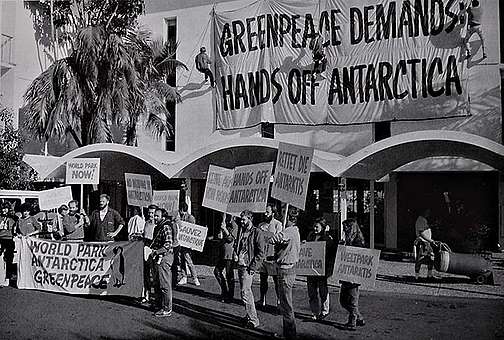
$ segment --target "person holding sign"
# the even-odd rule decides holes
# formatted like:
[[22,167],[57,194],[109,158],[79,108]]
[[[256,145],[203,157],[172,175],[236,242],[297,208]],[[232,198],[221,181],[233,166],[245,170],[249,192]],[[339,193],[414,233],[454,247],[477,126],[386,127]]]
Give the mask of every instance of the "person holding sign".
[[295,282],[296,274],[295,266],[299,259],[299,255],[301,246],[299,230],[297,224],[299,212],[297,208],[291,207],[288,212],[288,220],[285,229],[272,237],[268,243],[275,245],[275,259],[277,268],[278,282],[278,288],[280,303],[280,312],[283,317],[283,334],[286,339],[292,339],[296,338],[296,328],[292,297],[292,290]]
[[253,225],[253,213],[248,210],[244,210],[241,214],[241,226],[234,247],[234,259],[237,263],[241,294],[241,298],[245,306],[246,314],[244,319],[246,327],[253,329],[258,327],[260,323],[257,314],[252,288],[253,277],[261,265],[265,255],[265,243],[264,236],[261,230]]
[[[359,299],[359,284],[345,281],[340,281],[341,285],[340,292],[340,305],[349,312],[348,322],[344,325],[350,330],[355,330],[357,326],[364,326],[365,322],[359,311],[358,305]],[[340,242],[340,244],[348,246],[360,247],[365,248],[365,240],[357,222],[355,219],[348,219],[342,222],[343,226],[344,237]]]
[[[268,275],[269,277],[268,269],[274,272],[274,247],[268,243],[266,245],[266,257],[260,270],[260,298],[256,303],[257,306],[262,307],[266,307],[266,297],[268,289]],[[265,221],[260,224],[259,227],[265,234],[266,239],[268,240],[279,232],[283,231],[283,226],[281,222],[274,217],[277,210],[275,205],[271,203],[266,204]],[[275,287],[275,290],[277,298],[277,305],[279,305],[278,283],[276,275],[272,275]]]
[[79,210],[79,201],[73,200],[68,203],[69,213],[63,221],[64,235],[67,240],[78,241],[83,241],[84,237],[84,227],[89,225],[89,219],[83,208]]
[[[180,246],[180,258],[181,274],[181,278],[178,282],[178,285],[182,285],[187,284],[187,273],[189,270],[193,278],[193,281],[196,286],[201,286],[197,276],[197,272],[192,260],[191,254],[191,250],[192,249]],[[180,206],[179,216],[181,221],[187,222],[195,224],[195,217],[188,212],[188,206],[186,202],[182,202]]]
[[[235,284],[234,277],[233,248],[233,244],[236,238],[238,226],[234,219],[234,217],[230,215],[228,221],[226,218],[226,214],[223,212],[223,220],[220,227],[222,237],[220,245],[221,249],[220,250],[219,259],[215,268],[214,269],[214,274],[221,288],[221,302],[232,302],[234,298],[234,288]],[[226,275],[223,274],[225,269]]]
[[89,242],[98,241],[113,241],[122,229],[125,223],[119,213],[115,210],[109,207],[110,196],[106,194],[101,194],[99,202],[99,210],[95,210],[92,214],[90,220],[90,226],[85,240]]
[[331,257],[334,258],[334,252],[333,239],[326,231],[327,224],[324,218],[320,217],[314,221],[313,228],[307,235],[306,241],[326,241],[326,251],[325,276],[307,276],[307,286],[310,308],[312,312],[312,320],[322,320],[328,316],[330,311],[329,310],[330,304],[329,293],[327,283],[328,279],[332,274],[332,270],[334,265],[334,261],[328,261]]
[[154,278],[157,303],[159,309],[154,315],[157,317],[167,317],[172,315],[172,267],[174,259],[173,250],[173,236],[172,222],[169,221],[169,216],[165,209],[159,208],[155,212],[154,218],[156,222],[156,226],[154,232],[154,238],[150,246],[152,250],[151,258],[154,264]]

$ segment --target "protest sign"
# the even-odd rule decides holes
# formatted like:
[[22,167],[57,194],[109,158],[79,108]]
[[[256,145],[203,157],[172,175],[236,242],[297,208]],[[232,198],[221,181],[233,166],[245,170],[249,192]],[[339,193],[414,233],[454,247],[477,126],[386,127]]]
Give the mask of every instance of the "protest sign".
[[271,161],[266,163],[259,163],[237,167],[234,170],[233,181],[230,190],[229,202],[227,212],[232,213],[239,213],[244,210],[249,210],[253,212],[265,212],[268,196],[269,187],[273,164]]
[[375,283],[379,262],[380,250],[355,247],[339,245],[337,251],[333,274],[337,279],[360,284],[366,288],[373,288]]
[[205,207],[213,209],[222,212],[226,212],[229,201],[230,189],[233,179],[234,170],[216,166],[211,164],[209,167],[205,189],[202,205]]
[[170,216],[174,216],[178,213],[179,209],[179,196],[180,190],[169,190],[159,191],[153,190],[152,203],[156,205],[160,208],[164,208]]
[[78,158],[67,161],[66,166],[66,184],[99,184],[100,172],[100,158]]
[[299,256],[299,260],[295,267],[297,275],[308,276],[325,276],[325,253],[326,241],[317,241],[315,242],[306,242],[301,244],[300,252]]
[[205,242],[208,230],[208,228],[187,222],[183,221],[179,221],[178,238],[179,244],[183,247],[189,248],[197,251],[202,252],[204,247]]
[[313,155],[313,148],[284,143],[280,142],[279,145],[276,162],[274,179],[271,196],[283,202],[291,204],[296,207],[304,210],[306,199]]
[[136,297],[141,296],[143,285],[143,242],[122,242],[100,243],[74,242],[62,242],[25,237],[21,237],[19,252],[18,289],[33,289],[74,294],[121,295]]
[[125,177],[127,196],[127,203],[133,206],[146,207],[152,203],[152,192],[151,179],[149,175],[134,174],[130,173],[125,173]]
[[73,200],[71,187],[69,186],[62,187],[48,190],[40,191],[39,194],[39,204],[40,210],[49,210],[57,208],[64,204],[67,205],[69,201]]

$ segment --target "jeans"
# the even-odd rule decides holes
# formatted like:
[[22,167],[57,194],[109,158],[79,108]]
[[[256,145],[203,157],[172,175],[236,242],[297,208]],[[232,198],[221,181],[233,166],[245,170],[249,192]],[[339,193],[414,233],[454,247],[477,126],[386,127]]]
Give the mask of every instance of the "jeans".
[[278,286],[280,305],[280,312],[283,318],[283,336],[287,339],[294,339],[296,336],[296,328],[292,297],[292,291],[295,281],[296,274],[293,268],[289,269],[278,268]]
[[[215,277],[221,288],[222,297],[228,299],[232,300],[234,297],[234,288],[235,284],[234,279],[234,272],[233,268],[234,264],[234,261],[230,259],[221,259],[217,264],[214,269],[214,273]],[[224,276],[223,272],[225,269],[226,275]]]
[[[260,275],[260,299],[261,303],[265,303],[268,289],[268,276],[270,276],[266,273],[261,272]],[[272,275],[277,299],[279,298],[278,283],[278,279],[276,275]]]
[[324,314],[324,315],[329,313],[329,308],[330,304],[329,295],[327,284],[327,277],[323,276],[307,276],[307,286],[309,299],[310,309],[314,315]]
[[191,249],[183,247],[180,247],[180,258],[181,274],[181,278],[186,277],[187,277],[187,271],[189,270],[193,279],[197,279],[197,273],[191,257]]
[[144,297],[146,297],[150,295],[151,283],[151,270],[153,266],[153,264],[152,257],[150,257],[146,260],[148,261],[144,261],[144,289],[145,293]]
[[259,326],[259,321],[256,310],[254,298],[252,290],[253,275],[249,273],[246,267],[242,266],[238,268],[238,274],[241,294],[241,298],[245,306],[247,317],[256,327]]
[[160,304],[161,309],[168,311],[172,311],[172,273],[171,269],[173,262],[173,253],[166,253],[162,258],[161,262],[158,264],[155,257],[154,260],[155,263],[153,267],[154,271],[154,283],[158,305]]
[[359,299],[359,285],[354,283],[346,282],[341,282],[340,297],[340,302],[341,306],[349,312],[349,317],[348,322],[355,326],[357,320],[362,320],[362,316],[359,311],[358,305]]

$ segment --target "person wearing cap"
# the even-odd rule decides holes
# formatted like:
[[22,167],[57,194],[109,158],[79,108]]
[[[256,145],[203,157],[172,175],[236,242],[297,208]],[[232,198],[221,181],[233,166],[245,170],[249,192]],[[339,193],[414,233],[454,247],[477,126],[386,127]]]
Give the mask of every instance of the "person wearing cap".
[[195,62],[196,68],[197,70],[205,75],[205,83],[209,78],[211,87],[215,87],[214,77],[212,72],[209,67],[212,63],[210,57],[206,54],[206,50],[205,46],[200,48],[200,52],[195,58]]
[[90,225],[85,237],[85,241],[91,242],[94,241],[113,241],[122,229],[125,223],[123,219],[117,211],[109,207],[110,196],[106,194],[100,194],[99,209],[94,211],[93,212],[90,217]]

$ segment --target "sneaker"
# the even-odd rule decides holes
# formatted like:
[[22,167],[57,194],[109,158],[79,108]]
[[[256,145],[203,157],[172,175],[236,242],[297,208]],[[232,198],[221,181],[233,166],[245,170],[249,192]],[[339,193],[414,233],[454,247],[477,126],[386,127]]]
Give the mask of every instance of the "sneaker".
[[317,316],[317,320],[323,320],[330,314],[328,313],[321,313]]
[[317,315],[313,314],[312,313],[311,320],[316,321],[318,319]]
[[[195,278],[194,281],[194,285],[196,286],[200,286],[201,284],[198,279],[199,278]],[[187,283],[187,280],[186,281]]]
[[154,314],[154,316],[159,317],[167,317],[171,316],[172,312],[171,310],[167,311],[163,309],[160,310]]
[[177,284],[179,285],[183,285],[187,284],[187,279],[188,278],[184,277],[180,279]]
[[365,325],[366,324],[364,319],[357,319],[356,324],[356,326],[360,326],[361,327]]

